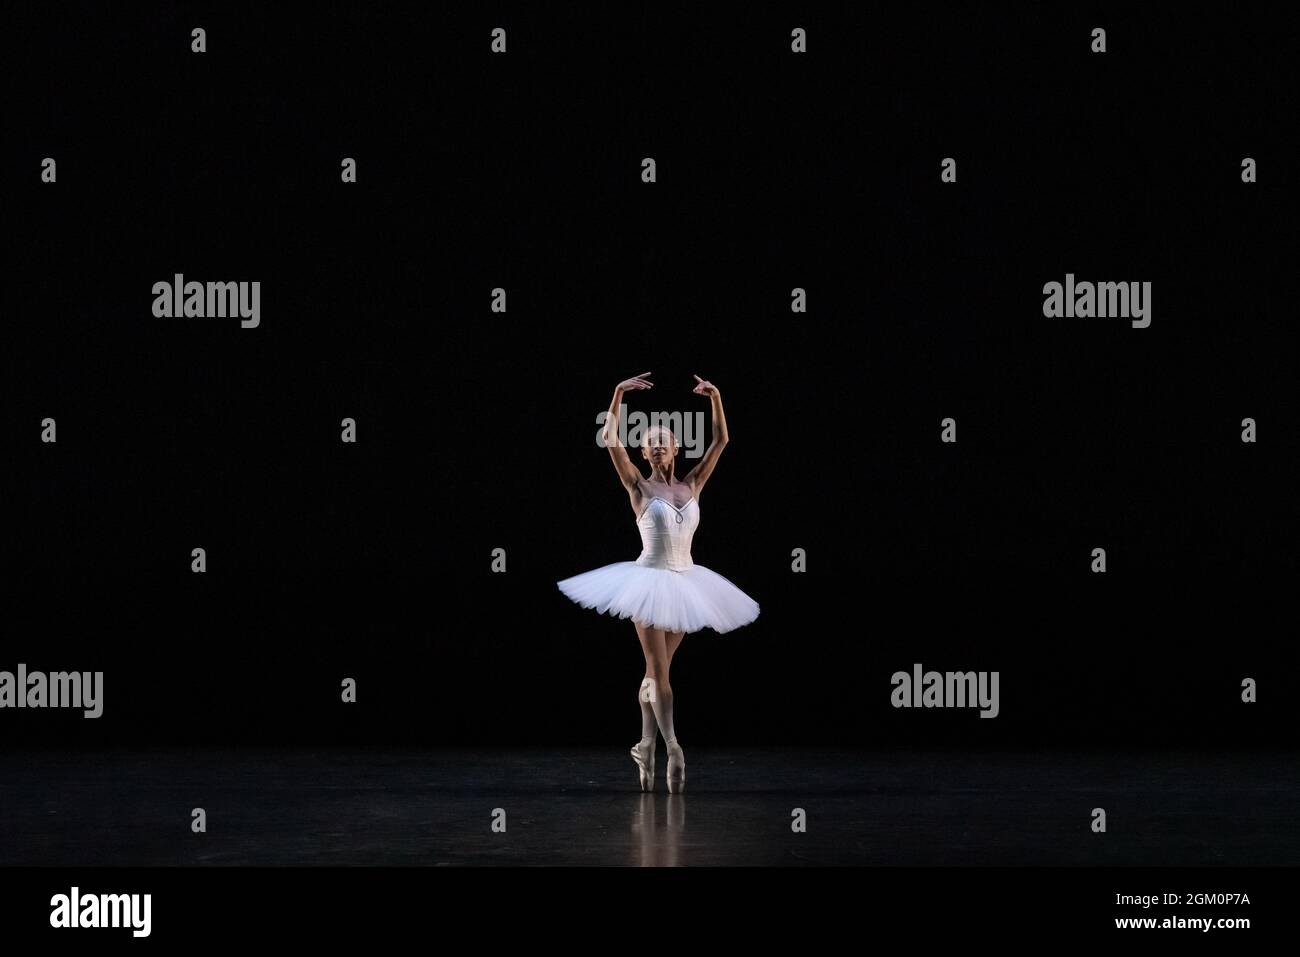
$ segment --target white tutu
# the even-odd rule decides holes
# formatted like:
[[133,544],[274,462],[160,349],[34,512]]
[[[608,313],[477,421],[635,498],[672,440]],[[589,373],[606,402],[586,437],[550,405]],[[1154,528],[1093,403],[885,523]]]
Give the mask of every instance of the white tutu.
[[637,560],[614,563],[557,582],[558,588],[580,606],[672,632],[695,632],[707,627],[723,634],[756,620],[760,606],[728,579],[706,567],[692,563],[689,546],[698,521],[698,503],[693,497],[680,509],[664,499],[653,498],[637,521],[643,540],[643,552]]

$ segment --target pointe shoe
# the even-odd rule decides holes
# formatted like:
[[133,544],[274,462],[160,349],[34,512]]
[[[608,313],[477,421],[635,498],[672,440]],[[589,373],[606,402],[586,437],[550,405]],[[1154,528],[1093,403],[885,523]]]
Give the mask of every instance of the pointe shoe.
[[649,742],[639,742],[631,748],[631,755],[639,770],[639,778],[642,791],[653,791],[655,764],[655,742],[652,738]]
[[685,790],[686,776],[684,754],[675,737],[666,742],[668,753],[667,778],[668,789],[670,793],[679,793]]

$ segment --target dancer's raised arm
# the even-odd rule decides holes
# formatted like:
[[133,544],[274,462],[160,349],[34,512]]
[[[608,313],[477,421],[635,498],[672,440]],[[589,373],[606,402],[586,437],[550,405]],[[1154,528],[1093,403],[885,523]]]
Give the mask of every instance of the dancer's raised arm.
[[713,384],[695,375],[697,384],[692,391],[710,398],[712,405],[713,438],[702,458],[682,480],[691,486],[693,492],[697,497],[715,468],[719,457],[729,438],[720,392]]
[[620,382],[616,387],[608,414],[605,420],[603,437],[621,482],[630,493],[637,491],[642,475],[640,471],[631,461],[619,437],[620,430],[619,411],[625,391],[632,391],[649,389],[654,386],[646,377],[652,373],[648,372]]

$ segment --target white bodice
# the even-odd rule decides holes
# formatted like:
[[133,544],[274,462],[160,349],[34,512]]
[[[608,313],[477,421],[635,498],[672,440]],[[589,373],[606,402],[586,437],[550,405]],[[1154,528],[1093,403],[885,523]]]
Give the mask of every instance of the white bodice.
[[697,501],[693,496],[680,510],[666,500],[656,496],[650,500],[637,521],[644,549],[635,564],[680,571],[693,566],[690,549],[693,534],[699,522],[699,509]]

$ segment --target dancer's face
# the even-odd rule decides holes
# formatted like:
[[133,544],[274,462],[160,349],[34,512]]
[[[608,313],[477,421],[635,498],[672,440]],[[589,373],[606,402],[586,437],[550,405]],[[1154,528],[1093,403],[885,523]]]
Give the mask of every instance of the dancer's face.
[[643,457],[655,467],[665,469],[672,463],[677,451],[675,440],[671,431],[661,428],[652,428],[646,433],[642,448]]

